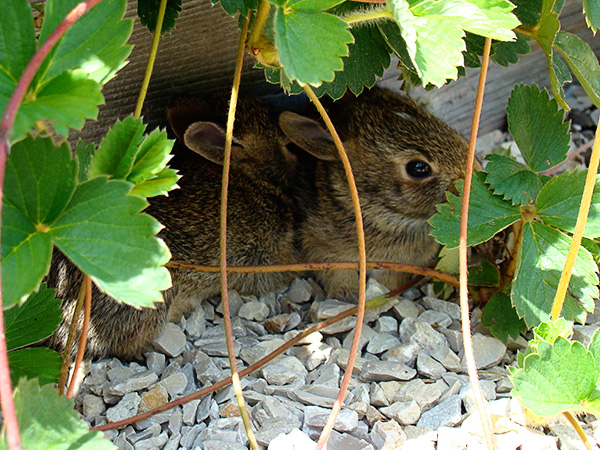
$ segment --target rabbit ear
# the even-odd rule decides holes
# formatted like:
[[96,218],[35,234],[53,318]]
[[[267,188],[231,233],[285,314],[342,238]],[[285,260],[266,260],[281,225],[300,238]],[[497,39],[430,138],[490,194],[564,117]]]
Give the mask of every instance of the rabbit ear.
[[[183,139],[186,146],[191,150],[197,153],[207,159],[217,164],[222,165],[223,163],[226,134],[224,130],[212,122],[199,121],[191,124],[185,132]],[[234,143],[232,147],[232,158],[235,159],[237,152],[241,147]]]
[[289,111],[284,111],[279,118],[279,124],[281,129],[290,140],[304,150],[321,160],[332,161],[338,159],[338,153],[331,134],[316,121]]

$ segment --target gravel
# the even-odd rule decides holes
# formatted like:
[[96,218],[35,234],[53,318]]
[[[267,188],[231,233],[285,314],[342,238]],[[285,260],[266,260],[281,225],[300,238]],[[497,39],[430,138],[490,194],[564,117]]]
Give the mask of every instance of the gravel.
[[[465,367],[458,304],[433,297],[428,285],[409,290],[366,316],[350,387],[328,443],[328,450],[450,450],[486,448]],[[196,311],[176,324],[170,324],[155,341],[156,350],[146,353],[140,362],[122,362],[116,359],[92,362],[76,399],[76,406],[91,426],[122,420],[174,400],[230,376],[220,302],[210,298]],[[347,365],[355,318],[348,318],[310,336],[241,381],[258,444],[270,450],[313,450],[326,422]],[[327,299],[319,286],[311,279],[296,278],[286,290],[259,298],[241,296],[231,291],[235,353],[240,370],[263,358],[309,325],[336,315],[353,306],[335,299]],[[122,429],[104,432],[119,449],[150,450],[164,449],[235,450],[248,449],[248,443],[232,388],[228,387]],[[510,398],[511,384],[506,366],[516,365],[515,355],[528,344],[522,336],[505,344],[495,338],[480,324],[480,310],[472,311],[473,343],[483,392],[488,401],[498,449],[545,449],[582,448],[563,418],[549,421],[543,427],[528,418],[516,399]],[[589,132],[599,118],[597,110],[582,100],[581,87],[569,86],[566,95],[572,99],[573,143],[578,148],[593,136]],[[590,314],[586,325],[575,325],[574,337],[586,345],[599,324],[600,314]],[[506,133],[495,131],[478,139],[478,152],[488,152],[507,141]],[[579,418],[593,446],[600,438],[600,421],[586,414]],[[372,297],[388,290],[370,279],[367,292]],[[584,153],[574,165],[589,157]]]

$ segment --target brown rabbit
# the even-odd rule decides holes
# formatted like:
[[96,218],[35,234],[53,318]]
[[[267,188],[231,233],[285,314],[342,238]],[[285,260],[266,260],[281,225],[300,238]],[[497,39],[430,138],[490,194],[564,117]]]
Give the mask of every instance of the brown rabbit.
[[[292,204],[287,193],[288,187],[287,176],[293,171],[295,158],[285,147],[285,137],[277,126],[277,111],[259,101],[246,99],[240,101],[234,134],[228,205],[228,263],[240,265],[290,263],[297,260],[293,244]],[[171,165],[181,172],[180,188],[163,197],[152,198],[146,211],[165,226],[159,235],[167,244],[175,259],[193,263],[217,265],[219,261],[219,213],[227,102],[219,97],[210,104],[194,98],[178,99],[169,111],[169,120],[175,133],[194,153],[179,149]],[[111,355],[129,359],[138,357],[151,346],[151,341],[161,330],[167,320],[178,320],[181,313],[199,306],[199,300],[220,294],[219,274],[198,273],[180,270],[170,270],[174,287],[164,292],[164,303],[158,303],[155,308],[137,309],[116,301],[94,288],[87,355],[91,357]],[[72,312],[83,276],[56,250],[48,283],[57,289],[59,298],[63,298],[64,322],[51,339],[51,346],[61,349],[64,345]],[[268,274],[229,274],[229,287],[243,293],[261,295],[287,284],[294,276],[289,273]]]
[[[373,89],[354,99],[345,98],[331,104],[328,111],[348,153],[359,193],[364,222],[368,260],[391,261],[422,265],[429,265],[439,246],[429,234],[431,228],[428,221],[436,211],[435,205],[444,201],[446,192],[457,178],[462,177],[467,153],[467,145],[464,139],[444,123],[425,111],[412,100],[383,89]],[[304,259],[308,261],[334,261],[359,260],[354,214],[345,174],[332,139],[327,129],[315,120],[290,112],[284,112],[280,117],[280,126],[290,140],[317,158],[299,163],[303,171],[295,194],[302,217],[299,223],[299,237]],[[337,298],[355,299],[358,288],[358,271],[324,271],[318,274],[329,296]],[[385,271],[374,271],[370,274],[392,290],[406,280],[407,275]]]

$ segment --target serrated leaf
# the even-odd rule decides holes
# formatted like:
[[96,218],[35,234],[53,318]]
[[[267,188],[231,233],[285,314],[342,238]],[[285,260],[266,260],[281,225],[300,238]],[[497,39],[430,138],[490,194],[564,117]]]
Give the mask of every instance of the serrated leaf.
[[591,0],[583,0],[582,3],[587,25],[593,31],[594,35],[600,26],[600,5],[597,1]]
[[[597,329],[593,335],[590,343],[588,347],[588,351],[594,356],[595,364],[595,373],[600,374],[600,333]],[[600,377],[596,384],[597,387],[599,387]]]
[[[65,450],[79,448],[84,448],[88,450],[111,450],[115,448],[111,442],[104,438],[101,432],[95,431],[89,431],[89,425],[81,419],[75,410],[73,401],[64,397],[59,396],[57,390],[50,386],[45,386],[41,390],[37,381],[21,379],[14,393],[15,407],[21,435],[23,449],[48,450]],[[4,428],[1,436],[5,436]]]
[[572,80],[571,74],[568,68],[561,58],[559,57],[553,52],[550,61],[551,66],[549,72],[549,78],[551,90],[553,94],[561,106],[566,109],[570,109],[566,103],[564,89],[564,85],[571,82]]
[[501,195],[514,205],[526,205],[534,202],[538,194],[542,187],[542,183],[536,174],[523,165],[512,158],[504,156],[489,154],[485,159],[489,162],[486,166],[486,171],[488,175],[486,179],[495,193]]
[[524,367],[516,371],[511,378],[515,388],[511,394],[519,399],[523,405],[537,415],[544,417],[575,409],[585,408],[587,402],[594,392],[598,375],[594,370],[594,358],[580,342],[570,342],[560,336],[543,354],[533,353],[524,358]]
[[16,305],[4,312],[4,321],[6,333],[7,347],[9,351],[36,343],[50,336],[58,327],[61,321],[61,301],[55,297],[56,291],[53,289],[48,289],[45,284],[42,284],[38,292],[31,294],[27,300],[21,305]]
[[343,69],[342,57],[347,56],[349,51],[347,46],[355,40],[348,29],[348,24],[341,18],[324,12],[313,13],[294,11],[287,12],[278,7],[274,17],[275,41],[280,62],[289,78],[298,81],[300,85],[308,84],[318,87],[324,81],[331,82],[335,76],[334,72]]
[[285,8],[289,8],[296,11],[309,12],[319,12],[327,10],[336,6],[340,4],[346,0],[286,0],[283,4]]
[[407,0],[387,0],[386,3],[392,13],[397,26],[398,26],[405,49],[411,63],[415,61],[417,52],[417,30],[415,26],[415,18],[413,13]]
[[103,175],[107,175],[112,178],[121,179],[127,179],[132,170],[139,144],[141,143],[146,126],[142,123],[141,119],[134,119],[132,115],[121,121],[117,121],[115,125],[109,130],[91,160],[88,170],[88,177],[92,178]]
[[513,307],[509,296],[502,292],[498,292],[493,295],[484,308],[481,320],[484,326],[488,327],[494,336],[501,339],[505,344],[510,336],[516,339],[521,333],[527,331],[527,327],[521,318],[520,319]]
[[[413,77],[418,78],[417,70],[414,63],[414,58],[410,55],[405,41],[401,34],[400,29],[394,21],[379,22],[377,25],[387,44],[398,57],[399,59],[399,66],[402,66],[403,75],[406,79],[406,73],[408,70]],[[417,79],[413,85],[420,85],[422,84],[420,79]]]
[[600,246],[598,242],[596,240],[588,239],[584,237],[581,244],[584,247],[591,253],[597,265],[599,265],[600,263]]
[[418,16],[435,17],[454,24],[464,30],[497,40],[506,41],[515,40],[515,35],[512,30],[521,24],[511,12],[514,8],[513,4],[505,0],[447,0],[442,2],[434,0],[425,0],[414,3],[411,8],[411,12]]
[[[149,31],[153,33],[155,31],[160,4],[162,0],[138,0],[138,6],[137,13],[142,25],[147,27]],[[181,10],[182,0],[167,0],[164,18],[161,30],[161,34],[169,32],[175,28],[177,18]]]
[[[505,67],[517,63],[521,55],[528,54],[531,50],[528,41],[519,32],[515,33],[517,38],[515,42],[493,41],[490,53],[490,59],[496,63]],[[466,67],[472,67],[476,68],[481,66],[480,58],[483,54],[485,38],[471,33],[466,33],[465,40],[467,46],[467,50],[464,54]]]
[[513,12],[525,27],[534,27],[538,22],[540,18],[542,9],[543,0],[512,0],[512,2],[516,7]]
[[569,131],[570,122],[564,122],[564,111],[559,108],[556,100],[550,100],[547,92],[539,89],[536,85],[529,86],[521,85],[515,87],[508,101],[507,114],[509,129],[516,142],[527,165],[536,173],[544,172],[565,160],[569,149],[570,136]]
[[60,250],[84,272],[90,275],[100,289],[115,298],[135,306],[152,306],[154,302],[162,301],[161,291],[170,287],[170,279],[167,269],[162,267],[168,260],[170,255],[164,243],[153,236],[161,229],[159,223],[147,214],[139,214],[147,203],[141,198],[129,195],[132,185],[127,182],[98,177],[78,186],[67,208],[58,220],[50,226],[49,233]]
[[487,287],[499,286],[500,280],[500,274],[498,269],[495,265],[482,258],[480,266],[473,266],[469,267],[468,280],[470,285],[477,286],[489,286]]
[[304,92],[303,88],[296,82],[289,79],[289,78],[283,69],[275,69],[267,67],[263,67],[266,81],[273,84],[279,84],[287,94],[294,95]]
[[25,67],[35,52],[35,42],[33,20],[31,13],[31,8],[26,0],[11,0],[2,4],[2,20],[0,20],[0,71],[4,70],[6,73],[10,74],[13,80],[18,80],[21,76]]
[[566,339],[570,339],[573,332],[573,326],[572,322],[568,322],[562,317],[555,320],[551,318],[547,321],[540,324],[533,329],[534,338],[531,342],[538,346],[540,341],[545,341],[548,343],[553,344],[558,337],[562,337]]
[[585,42],[575,35],[561,30],[557,35],[554,44],[556,49],[564,58],[586,92],[597,108],[600,108],[600,66],[594,53],[591,49]]
[[38,348],[29,348],[12,351],[8,353],[8,358],[11,371],[11,381],[13,385],[17,385],[18,381],[23,377],[30,379],[37,379],[41,385],[57,383],[59,378],[62,360],[58,353],[48,348],[40,347]]
[[[484,176],[481,172],[472,178],[472,184],[468,222],[467,246],[471,246],[487,241],[497,233],[521,218],[520,208],[512,205],[504,200],[501,196],[493,194],[484,183]],[[453,194],[447,193],[448,203],[437,205],[438,213],[429,220],[434,229],[431,233],[437,241],[451,248],[458,247],[458,241],[460,221],[461,199]],[[464,183],[461,179],[456,185],[461,193]]]
[[96,149],[95,150],[94,144],[85,145],[81,139],[77,143],[76,149],[76,153],[79,164],[79,168],[78,181],[79,183],[87,181],[88,177],[87,173],[90,163],[92,157],[95,153]]
[[5,281],[1,286],[5,309],[23,300],[36,289],[49,268],[52,246],[50,238],[45,232],[46,226],[60,215],[70,200],[75,190],[75,176],[77,172],[77,161],[71,159],[69,146],[65,143],[56,149],[51,139],[34,139],[30,137],[14,145],[7,161],[5,187],[2,210],[2,231],[1,254],[2,273]]
[[178,187],[177,182],[180,178],[176,171],[167,167],[166,166],[163,170],[154,176],[140,183],[135,185],[130,194],[146,198],[161,195],[167,195],[168,192]]
[[[537,214],[543,221],[547,223],[569,232],[574,232],[576,222],[580,207],[587,171],[581,171],[565,172],[553,178],[542,188],[536,204]],[[590,238],[600,236],[600,177],[597,177],[587,222],[584,231],[584,236]]]
[[[249,10],[256,10],[258,6],[258,0],[221,0],[221,4],[224,10],[229,14],[233,16],[240,12],[243,17],[247,17]],[[215,4],[219,2],[219,0],[211,0],[211,4]]]
[[124,18],[126,7],[126,0],[104,0],[81,17],[65,34],[53,51],[52,56],[43,78],[42,83],[67,70],[79,70],[87,74],[88,78],[93,80],[100,84],[107,83],[122,66],[134,46],[125,45],[133,29],[133,20]]
[[100,92],[101,87],[98,83],[87,78],[84,73],[66,72],[51,80],[36,93],[35,100],[25,100],[22,104],[17,115],[11,138],[12,143],[22,139],[28,131],[34,128],[36,122],[43,120],[53,127],[55,132],[62,136],[67,136],[69,128],[82,129],[86,119],[96,119],[98,112],[98,106],[104,103],[104,99]]
[[139,183],[152,177],[164,169],[167,163],[172,157],[170,153],[174,143],[174,141],[167,138],[166,132],[155,129],[142,141],[136,154],[135,159],[127,180],[135,184]]
[[462,53],[467,47],[462,38],[464,34],[463,30],[450,21],[438,20],[427,17],[416,17],[414,23],[417,34],[417,51],[414,62],[418,75],[424,84],[430,84],[440,87],[445,84],[447,79],[456,79],[458,75],[457,67],[462,66],[464,61]]
[[[524,319],[526,324],[531,327],[548,320],[559,281],[570,245],[571,239],[559,231],[544,224],[536,222],[527,222],[523,228],[522,244],[519,251],[516,270],[511,293],[511,299],[520,317]],[[598,269],[590,253],[585,248],[580,247],[562,311],[562,316],[567,320],[585,321],[586,311],[592,311],[594,307],[594,300],[598,295]]]
[[355,42],[349,46],[349,55],[343,58],[344,71],[336,72],[334,81],[325,83],[319,88],[315,88],[315,93],[320,97],[325,90],[334,100],[342,97],[348,88],[356,95],[360,94],[365,87],[370,88],[375,84],[377,77],[381,77],[384,71],[390,64],[390,58],[385,41],[377,27],[366,24],[366,26],[357,26],[351,29]]

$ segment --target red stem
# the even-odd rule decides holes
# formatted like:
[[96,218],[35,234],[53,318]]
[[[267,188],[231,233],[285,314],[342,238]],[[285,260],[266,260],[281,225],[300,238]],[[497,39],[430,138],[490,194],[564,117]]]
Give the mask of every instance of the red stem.
[[[10,99],[0,123],[0,224],[1,220],[2,201],[5,171],[9,147],[9,140],[18,109],[37,71],[51,50],[73,24],[84,14],[102,0],[88,0],[79,4],[69,12],[65,18],[40,47],[29,62],[22,75],[17,86]],[[1,273],[0,275],[0,401],[5,425],[8,444],[10,450],[21,450],[22,448],[13,397],[7,351],[6,338],[4,328],[3,305],[1,290]]]

